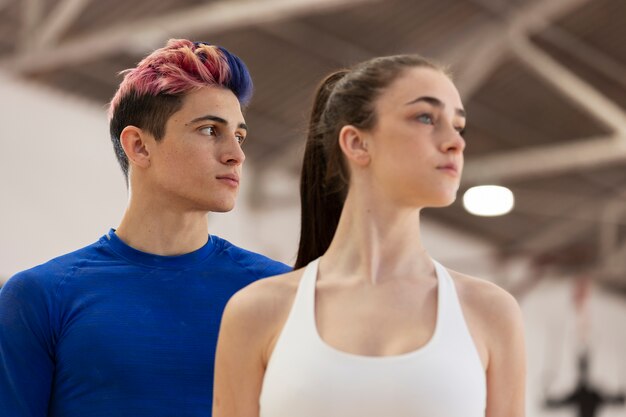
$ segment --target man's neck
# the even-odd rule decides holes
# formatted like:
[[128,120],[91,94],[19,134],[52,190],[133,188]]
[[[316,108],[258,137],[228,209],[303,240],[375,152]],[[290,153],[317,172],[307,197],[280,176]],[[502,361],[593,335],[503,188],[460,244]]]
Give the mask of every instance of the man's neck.
[[208,239],[208,221],[206,213],[199,212],[185,213],[161,207],[143,207],[130,203],[115,234],[128,245],[138,250],[156,255],[173,256],[192,252],[204,246]]

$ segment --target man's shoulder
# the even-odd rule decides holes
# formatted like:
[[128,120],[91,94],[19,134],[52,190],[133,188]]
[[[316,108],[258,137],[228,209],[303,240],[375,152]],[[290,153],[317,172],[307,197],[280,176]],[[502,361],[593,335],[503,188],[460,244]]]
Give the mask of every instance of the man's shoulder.
[[5,291],[9,289],[22,291],[49,290],[53,290],[69,276],[75,273],[82,265],[87,260],[92,260],[97,257],[101,247],[101,242],[97,241],[93,243],[76,250],[63,254],[31,268],[18,272],[9,279],[3,287]]
[[250,272],[257,278],[262,278],[286,273],[292,271],[291,267],[281,262],[272,259],[266,256],[256,252],[242,248],[220,237],[213,235],[211,238],[215,240],[215,244],[217,251],[217,255],[225,257],[240,267]]

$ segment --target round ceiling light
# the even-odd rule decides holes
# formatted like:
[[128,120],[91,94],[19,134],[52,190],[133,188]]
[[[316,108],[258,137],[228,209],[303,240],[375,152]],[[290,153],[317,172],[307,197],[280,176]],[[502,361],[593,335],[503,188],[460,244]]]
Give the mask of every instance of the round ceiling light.
[[514,205],[514,197],[512,192],[506,187],[491,185],[484,185],[470,188],[465,193],[463,197],[463,204],[466,210],[472,214],[479,216],[498,216],[506,214],[510,212]]

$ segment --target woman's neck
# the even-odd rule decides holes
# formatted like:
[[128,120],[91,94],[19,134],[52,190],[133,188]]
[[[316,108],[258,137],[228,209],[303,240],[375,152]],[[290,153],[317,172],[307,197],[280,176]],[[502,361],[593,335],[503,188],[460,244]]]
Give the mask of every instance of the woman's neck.
[[420,233],[420,208],[400,208],[382,198],[377,198],[370,193],[359,193],[351,191],[347,197],[335,235],[321,262],[320,269],[332,276],[356,276],[373,284],[380,283],[394,279],[412,279],[434,274],[434,267],[430,257],[422,245]]

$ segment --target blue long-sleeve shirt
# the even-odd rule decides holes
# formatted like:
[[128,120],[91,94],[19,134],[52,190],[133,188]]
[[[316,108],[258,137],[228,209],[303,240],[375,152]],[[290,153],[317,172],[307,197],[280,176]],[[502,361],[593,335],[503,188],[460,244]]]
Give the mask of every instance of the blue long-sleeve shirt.
[[210,236],[206,245],[194,252],[179,256],[159,256],[141,252],[125,245],[112,230],[96,243],[16,275],[0,290],[0,415],[4,417],[131,417],[211,416],[214,358],[220,320],[226,303],[235,292],[257,279],[290,271],[290,267],[257,254],[243,250],[216,236]]

